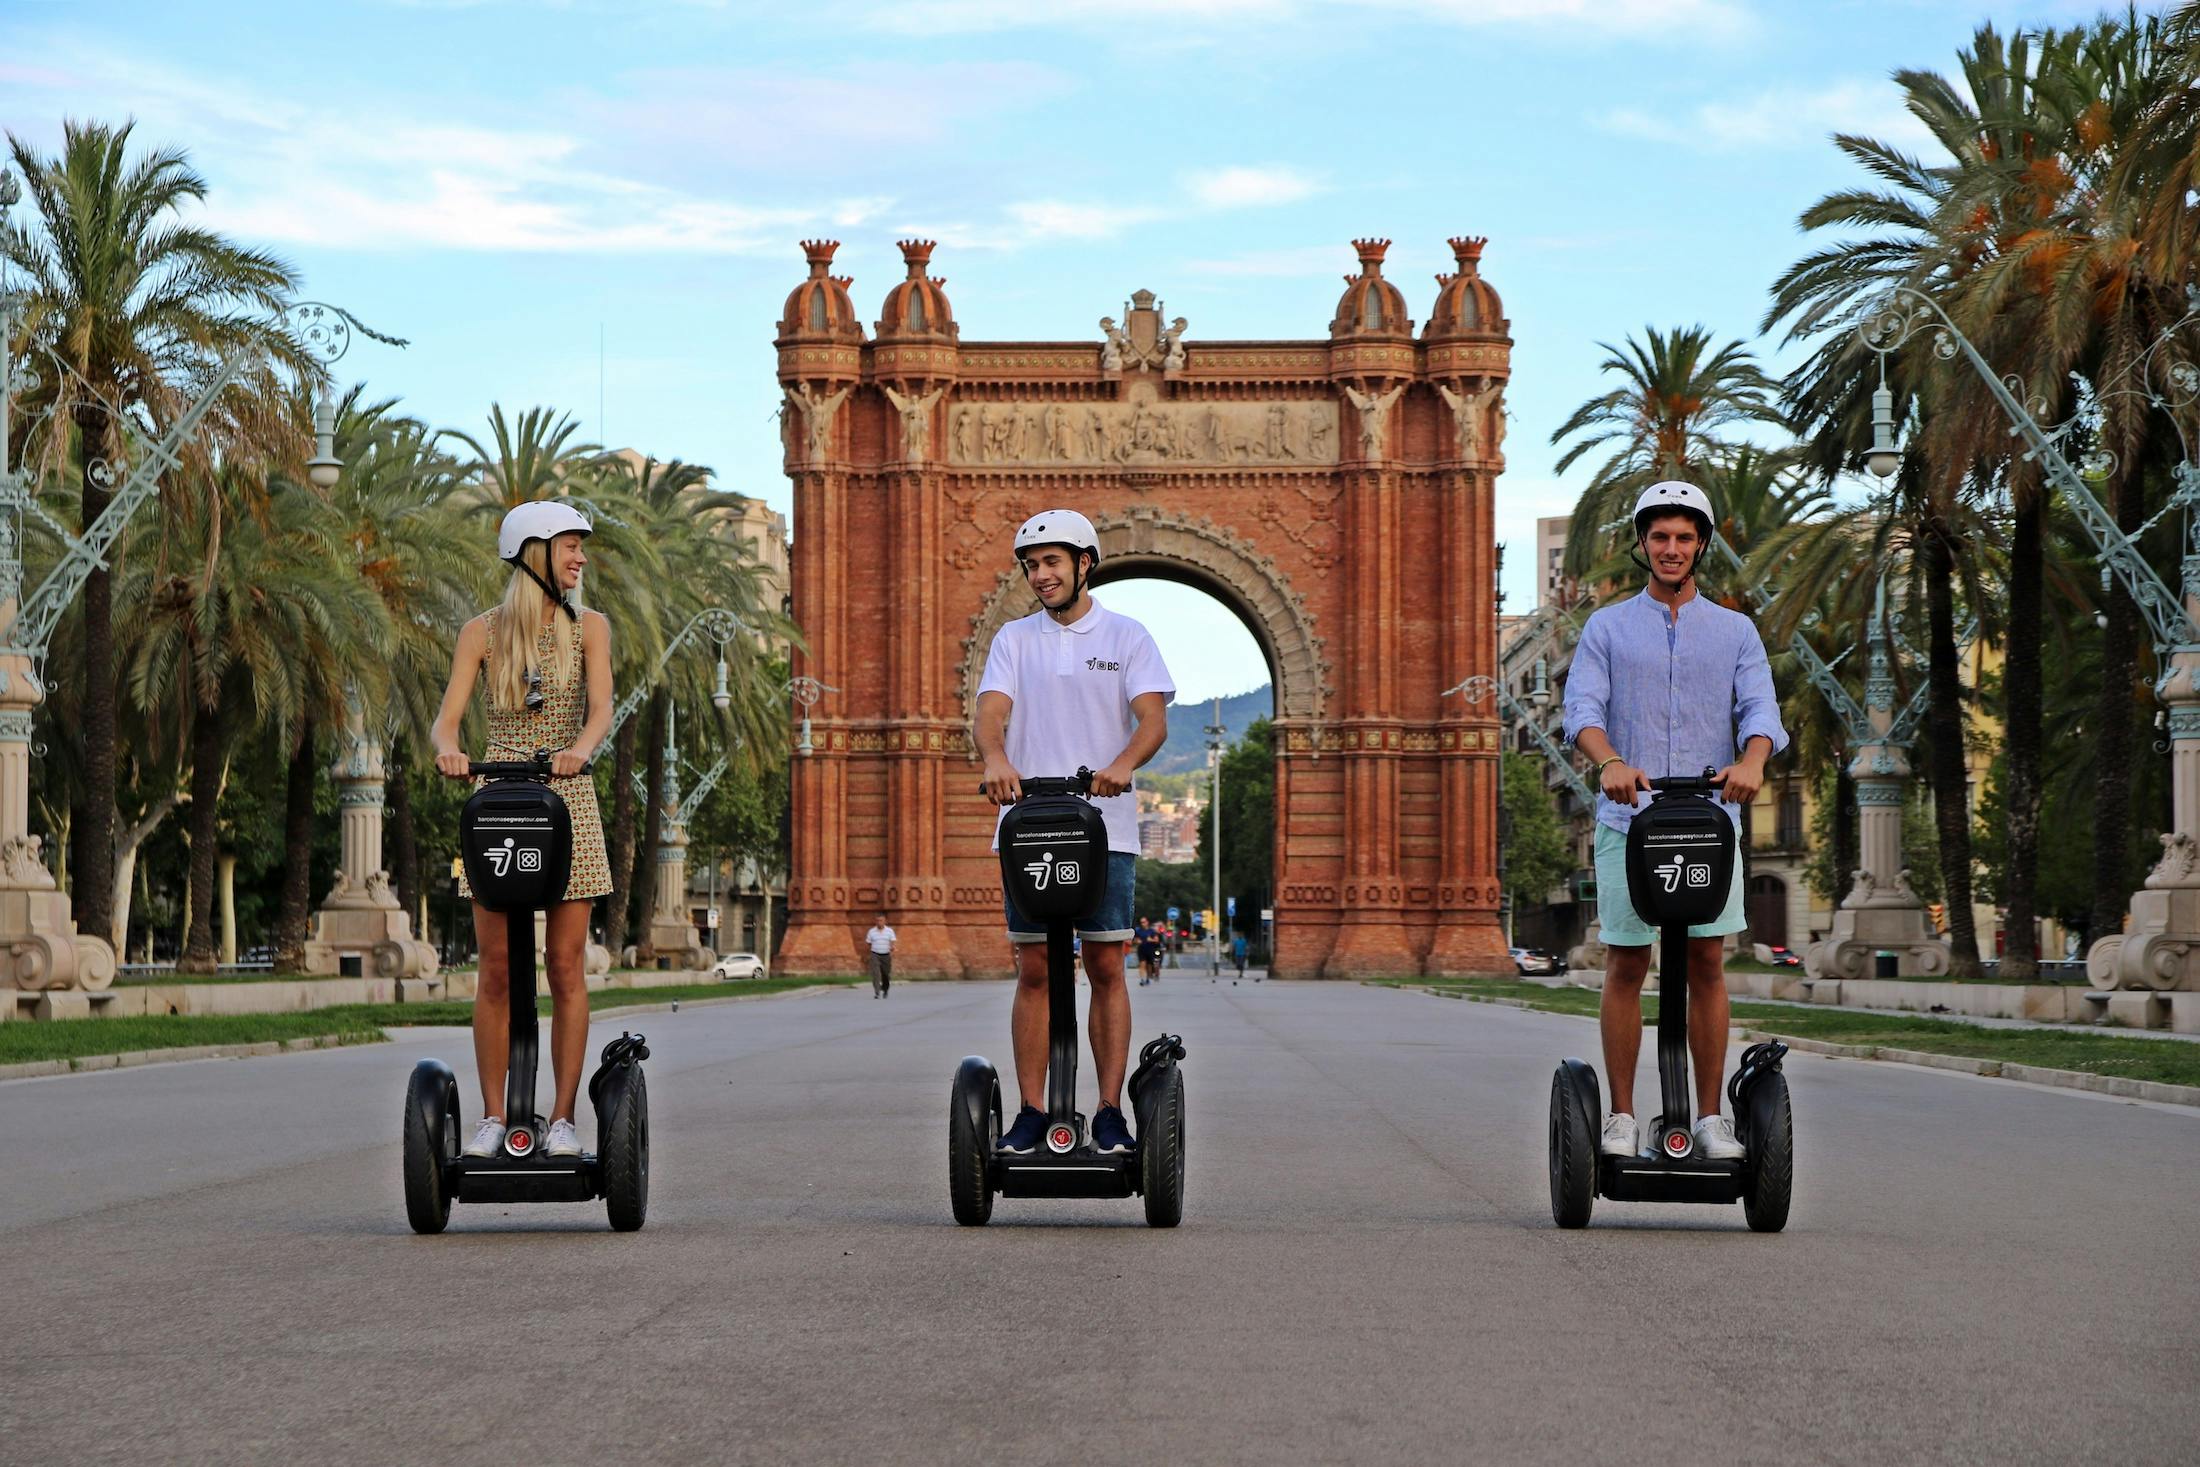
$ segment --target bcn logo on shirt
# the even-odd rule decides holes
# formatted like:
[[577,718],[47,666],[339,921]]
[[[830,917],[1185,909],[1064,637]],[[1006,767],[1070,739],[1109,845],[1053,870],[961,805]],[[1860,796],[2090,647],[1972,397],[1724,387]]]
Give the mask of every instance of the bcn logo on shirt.
[[1086,659],[1086,666],[1091,670],[1109,672],[1119,672],[1122,668],[1121,661],[1106,660],[1095,657]]

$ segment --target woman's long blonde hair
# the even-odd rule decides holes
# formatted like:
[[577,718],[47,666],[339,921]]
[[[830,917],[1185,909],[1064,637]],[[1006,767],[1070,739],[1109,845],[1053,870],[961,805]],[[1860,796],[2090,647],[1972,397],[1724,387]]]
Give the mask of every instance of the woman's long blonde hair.
[[[537,643],[544,616],[552,610],[550,598],[537,581],[515,567],[492,623],[487,684],[492,706],[507,710],[523,710],[530,671],[541,671],[545,693],[573,686],[580,674],[580,636],[575,619],[559,612],[554,621],[552,666],[538,669]],[[549,541],[533,540],[523,547],[522,558],[546,580],[551,579]]]

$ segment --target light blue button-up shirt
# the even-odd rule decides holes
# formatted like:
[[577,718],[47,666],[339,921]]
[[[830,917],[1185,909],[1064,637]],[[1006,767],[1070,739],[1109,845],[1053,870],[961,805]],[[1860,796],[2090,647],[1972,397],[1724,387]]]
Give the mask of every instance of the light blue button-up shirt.
[[[1731,764],[1752,736],[1768,737],[1775,755],[1788,745],[1762,640],[1751,619],[1698,595],[1679,605],[1675,616],[1646,590],[1633,598],[1602,608],[1589,617],[1570,662],[1566,684],[1564,732],[1571,743],[1587,728],[1602,728],[1618,756],[1652,777],[1693,776]],[[1637,805],[1618,804],[1599,795],[1597,823],[1625,832],[1636,810],[1649,803],[1649,792],[1637,792]],[[1739,822],[1739,807],[1726,801],[1729,816]]]

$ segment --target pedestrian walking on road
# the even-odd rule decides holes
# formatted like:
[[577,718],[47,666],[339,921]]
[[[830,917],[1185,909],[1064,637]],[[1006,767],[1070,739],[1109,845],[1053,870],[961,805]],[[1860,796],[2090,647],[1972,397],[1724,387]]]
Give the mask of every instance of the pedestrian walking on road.
[[898,935],[888,923],[886,913],[880,912],[875,924],[866,934],[869,968],[875,998],[885,998],[890,988],[892,954]]
[[1233,936],[1232,953],[1237,975],[1242,978],[1246,970],[1248,955],[1248,941],[1242,932]]
[[1140,987],[1158,981],[1162,946],[1160,931],[1149,918],[1142,918],[1139,923],[1135,944],[1135,955],[1139,963],[1141,972]]

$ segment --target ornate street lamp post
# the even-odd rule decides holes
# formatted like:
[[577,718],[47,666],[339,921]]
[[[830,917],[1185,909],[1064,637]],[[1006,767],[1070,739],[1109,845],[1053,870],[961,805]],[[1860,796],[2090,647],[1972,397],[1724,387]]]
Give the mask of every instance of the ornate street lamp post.
[[[331,888],[314,916],[302,957],[305,972],[407,980],[432,978],[439,967],[436,949],[412,929],[416,914],[404,910],[392,888],[385,862],[384,833],[386,762],[379,720],[370,721],[355,681],[347,687],[341,749],[330,771],[337,786],[341,836],[339,867]],[[353,335],[348,315],[316,301],[293,306],[287,318],[296,336],[326,369],[348,353]],[[323,492],[339,485],[345,465],[335,452],[336,409],[330,381],[325,380],[314,409],[315,455],[308,463],[309,478]]]
[[811,710],[826,694],[840,691],[811,676],[796,676],[784,686],[792,701],[803,710],[798,741],[794,747],[795,754],[805,758],[810,757],[814,750]]
[[[252,346],[236,347],[155,444],[144,441],[129,414],[107,401],[107,414],[130,438],[134,464],[104,512],[78,536],[46,515],[27,474],[12,469],[12,409],[16,393],[38,390],[37,372],[14,366],[21,298],[0,284],[0,955],[0,985],[47,993],[40,1012],[87,1011],[88,999],[69,1002],[56,995],[70,989],[101,990],[113,981],[117,959],[107,936],[76,932],[68,900],[42,865],[39,838],[28,834],[28,779],[34,709],[45,699],[43,668],[56,627],[92,572],[106,566],[112,548],[135,513],[160,492],[160,475],[181,464],[181,453],[217,399],[257,358]],[[324,363],[342,354],[357,323],[337,307],[303,302],[284,311],[284,324],[308,353]],[[56,564],[27,596],[23,590],[22,535],[25,515],[37,518],[62,547]],[[332,463],[333,408],[324,397],[315,423],[328,429],[309,468],[319,483]],[[98,395],[63,358],[48,350],[43,366],[82,392]],[[0,218],[20,198],[19,184],[0,169]],[[114,467],[97,461],[88,467],[94,477],[111,483]]]
[[[1889,305],[1858,327],[1864,344],[1884,357],[1922,330],[1932,332],[1934,356],[1948,362],[1960,355],[1990,392],[2024,445],[2023,459],[2038,462],[2102,558],[2140,608],[2164,668],[2154,690],[2166,706],[2172,753],[2173,829],[2162,836],[2163,855],[2132,900],[2128,930],[2097,939],[2088,954],[2088,977],[2097,989],[2200,990],[2200,467],[2185,420],[2200,406],[2200,368],[2170,349],[2186,328],[2200,321],[2200,293],[2188,292],[2188,312],[2162,331],[2126,373],[2110,381],[2095,398],[2133,397],[2168,414],[2184,454],[2175,469],[2177,488],[2164,512],[2180,508],[2187,519],[2180,588],[2173,593],[2139,550],[2136,536],[2124,533],[2059,448],[2081,419],[2076,416],[2051,429],[2037,421],[2045,403],[2021,400],[2022,382],[1997,375],[1935,300],[1905,286],[1893,291]],[[1875,434],[1868,465],[1884,478],[1897,468],[1890,395],[1883,386],[1875,396]],[[2147,995],[2111,996],[2111,1016],[2144,1023],[2153,1017]],[[2114,456],[2098,451],[2087,456],[2086,471],[2103,480],[2115,469]]]

